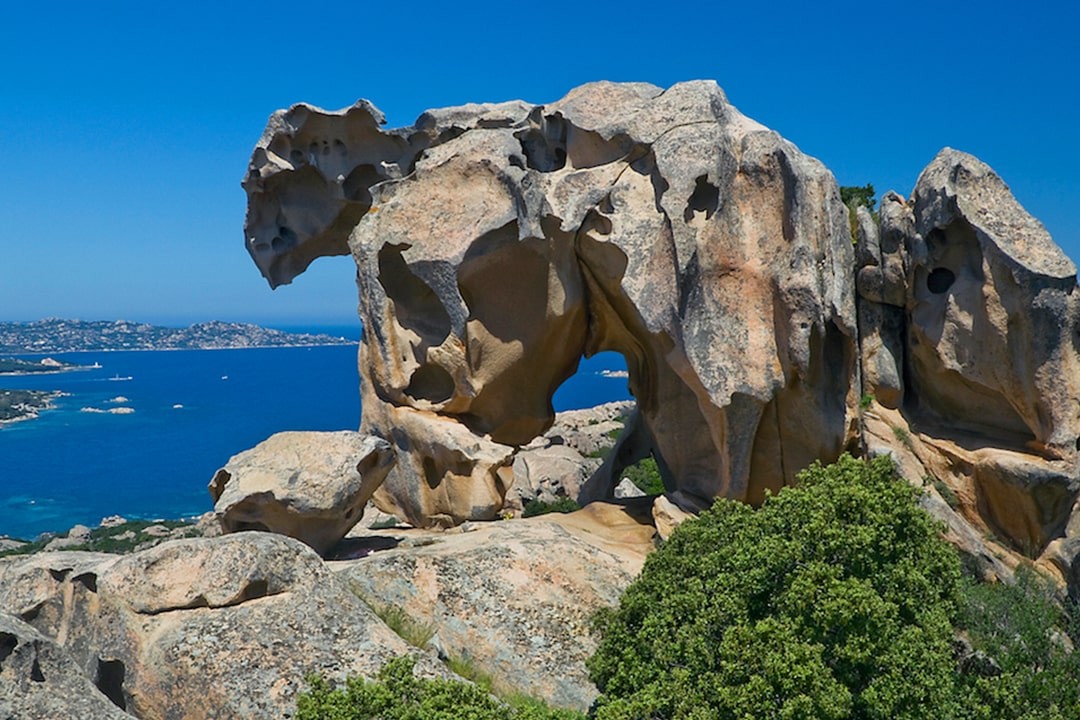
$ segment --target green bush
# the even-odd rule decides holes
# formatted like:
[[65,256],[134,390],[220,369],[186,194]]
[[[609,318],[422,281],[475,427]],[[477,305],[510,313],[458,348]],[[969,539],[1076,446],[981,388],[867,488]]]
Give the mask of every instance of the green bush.
[[990,672],[970,673],[964,677],[970,696],[966,704],[975,710],[969,717],[1027,720],[1077,720],[1080,716],[1080,652],[1070,652],[1070,643],[1075,646],[1080,640],[1077,623],[1076,607],[1072,608],[1072,628],[1067,628],[1070,618],[1056,602],[1053,584],[1039,577],[1031,567],[1020,567],[1015,584],[970,585],[966,590],[959,621],[969,635],[972,645],[993,660],[996,669]]
[[630,479],[632,483],[647,495],[657,495],[665,493],[665,487],[656,461],[653,457],[649,456],[622,471],[622,477]]
[[413,673],[414,659],[400,656],[382,667],[375,682],[356,677],[348,679],[343,688],[331,689],[325,680],[315,676],[308,679],[310,689],[297,697],[297,720],[583,720],[583,715],[571,711],[551,709],[534,700],[521,700],[514,704],[501,701],[491,695],[482,687],[458,680],[416,678]]
[[957,714],[952,622],[960,599],[960,570],[956,554],[939,536],[939,526],[916,505],[917,491],[898,478],[888,457],[866,463],[845,456],[828,469],[816,464],[799,475],[800,485],[768,498],[759,510],[722,499],[698,519],[682,524],[669,541],[649,557],[641,575],[625,592],[618,609],[597,615],[600,646],[587,665],[602,694],[595,717],[605,720],[640,718],[808,718],[948,718]]
[[523,517],[531,517],[551,513],[569,513],[580,509],[580,505],[571,498],[562,497],[550,502],[543,501],[537,499],[531,500],[524,505],[523,510]]

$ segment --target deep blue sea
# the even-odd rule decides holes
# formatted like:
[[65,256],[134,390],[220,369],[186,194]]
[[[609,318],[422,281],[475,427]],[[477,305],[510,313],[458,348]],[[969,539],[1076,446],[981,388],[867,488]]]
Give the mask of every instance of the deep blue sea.
[[[31,539],[44,531],[64,531],[77,523],[93,526],[111,514],[134,519],[156,519],[195,516],[213,508],[206,486],[215,472],[234,454],[251,447],[278,431],[357,429],[360,415],[356,346],[227,350],[86,352],[50,355],[82,365],[101,364],[98,369],[32,376],[0,376],[0,388],[58,390],[69,394],[37,419],[0,427],[0,535]],[[608,352],[582,362],[579,372],[562,386],[553,400],[557,410],[580,408],[629,397],[625,379],[604,377],[600,371],[625,368],[620,356]],[[84,412],[83,407],[104,410],[121,406],[135,409],[131,414]],[[340,329],[309,328],[314,332]]]

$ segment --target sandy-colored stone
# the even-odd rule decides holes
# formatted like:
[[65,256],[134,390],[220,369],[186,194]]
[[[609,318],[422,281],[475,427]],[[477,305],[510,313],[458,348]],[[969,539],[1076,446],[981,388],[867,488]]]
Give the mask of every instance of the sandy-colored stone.
[[919,412],[924,423],[936,417],[950,426],[965,428],[996,439],[1038,443],[1058,455],[1074,457],[1080,435],[1080,406],[1076,391],[1061,380],[1080,376],[1080,367],[1074,341],[1077,324],[1076,268],[1049,236],[1044,227],[1024,211],[998,176],[986,165],[970,155],[945,148],[920,175],[913,196],[914,235],[904,238],[908,269],[907,332],[911,381],[919,395]]
[[469,525],[469,532],[426,534],[422,543],[407,544],[358,560],[332,564],[373,604],[402,608],[415,621],[429,625],[436,632],[435,647],[442,655],[469,661],[492,677],[500,688],[542,697],[556,705],[586,710],[598,693],[590,682],[583,662],[595,651],[596,641],[589,632],[589,619],[598,608],[615,605],[622,592],[639,571],[652,546],[653,531],[646,512],[598,502],[576,513]]
[[651,511],[653,522],[656,528],[658,536],[663,540],[667,540],[678,526],[687,520],[692,519],[695,515],[685,511],[665,495],[660,495],[654,499]]
[[[128,712],[144,720],[201,720],[212,718],[276,719],[292,714],[305,676],[317,671],[336,683],[351,675],[373,676],[386,661],[412,649],[388,628],[326,566],[311,548],[291,538],[260,532],[244,532],[211,539],[176,540],[124,557],[67,552],[45,553],[0,565],[0,610],[19,617],[67,651],[87,679],[104,667],[111,678],[112,693]],[[436,662],[422,657],[420,667],[428,674],[447,674]]]
[[210,482],[210,491],[215,504],[215,512],[223,531],[266,530],[297,538],[323,554],[344,537],[361,518],[365,506],[396,460],[393,451],[384,439],[341,430],[337,432],[285,432],[276,434],[258,445],[231,458]]
[[[117,707],[92,681],[85,676],[63,649],[29,625],[6,613],[0,611],[0,717],[11,720],[54,720],[71,718],[81,720],[130,720],[130,716]],[[107,670],[96,678],[100,686],[111,693],[112,687]]]
[[[1021,555],[1038,560],[1076,515],[1080,412],[1077,269],[989,167],[969,155],[946,148],[924,169],[909,200],[887,191],[876,214],[858,210],[854,245],[835,181],[820,163],[737,111],[713,82],[687,82],[664,90],[644,83],[585,84],[548,106],[514,102],[430,111],[414,127],[382,131],[378,111],[365,101],[337,113],[301,105],[274,115],[248,166],[248,246],[271,285],[289,281],[317,255],[352,253],[359,272],[363,430],[392,440],[401,458],[377,497],[381,507],[417,525],[448,525],[497,516],[517,475],[523,487],[508,503],[534,493],[532,443],[554,422],[550,398],[582,356],[609,349],[624,354],[637,407],[606,460],[580,487],[579,502],[612,497],[623,468],[651,454],[656,460],[672,503],[689,512],[720,496],[758,503],[814,460],[830,461],[845,449],[891,453],[907,459],[913,482],[936,481],[960,498],[954,511],[938,492],[927,495],[959,544],[991,575],[1006,571]],[[868,429],[860,404],[898,414],[885,429]],[[919,438],[912,451],[892,428]]]
[[[829,171],[782,138],[741,115],[713,82],[690,82],[665,90],[646,84],[592,83],[547,106],[471,106],[430,113],[414,128],[380,131],[377,111],[366,101],[334,114],[303,105],[275,114],[253,155],[245,185],[249,195],[248,246],[270,284],[286,283],[319,254],[340,254],[346,240],[356,261],[364,335],[361,351],[363,430],[388,438],[403,452],[377,498],[383,510],[397,509],[413,523],[436,524],[494,517],[505,501],[511,454],[552,425],[552,392],[573,373],[581,355],[612,349],[627,357],[630,386],[638,400],[642,428],[665,476],[685,497],[761,499],[765,489],[788,483],[811,459],[836,457],[850,437],[856,400],[853,259],[845,209]],[[588,488],[589,497],[611,497],[625,454],[613,452],[610,470]]]
[[[1072,555],[1061,548],[1080,493],[1077,450],[1080,446],[1080,361],[1077,354],[1078,297],[1075,266],[988,166],[968,154],[945,148],[920,175],[910,201],[891,191],[883,196],[878,227],[865,212],[860,213],[857,251],[859,308],[863,388],[879,405],[864,416],[864,442],[903,458],[908,479],[933,487],[927,501],[949,525],[951,540],[988,575],[1001,575],[1023,558],[1034,560],[1075,585]],[[954,508],[948,508],[936,488],[944,488]]]

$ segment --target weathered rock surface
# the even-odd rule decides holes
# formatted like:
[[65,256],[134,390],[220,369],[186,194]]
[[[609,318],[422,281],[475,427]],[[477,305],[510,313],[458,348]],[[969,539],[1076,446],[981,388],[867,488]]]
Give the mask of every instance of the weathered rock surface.
[[258,445],[231,458],[224,468],[218,470],[210,484],[210,491],[215,504],[215,513],[224,531],[263,530],[279,533],[301,540],[323,554],[344,537],[361,518],[366,504],[386,476],[395,461],[395,455],[386,440],[354,432],[336,432],[285,432],[276,434]]
[[881,203],[879,228],[865,211],[859,215],[857,284],[864,390],[893,414],[875,408],[864,425],[871,443],[900,457],[909,478],[934,481],[933,497],[948,496],[952,509],[939,502],[933,511],[948,522],[952,539],[989,574],[999,575],[1027,556],[1076,586],[1075,552],[1065,533],[1080,493],[1077,465],[1080,433],[1080,395],[1077,348],[1078,297],[1075,266],[1054,243],[1044,228],[1021,207],[998,176],[985,164],[965,153],[945,148],[921,174],[910,201],[888,192]]
[[[171,541],[131,556],[117,556],[72,552],[45,553],[0,564],[0,610],[20,618],[68,653],[85,678],[97,678],[98,685],[118,706],[141,719],[280,718],[292,712],[305,675],[316,671],[338,683],[348,675],[372,676],[387,659],[409,652],[411,648],[388,628],[327,567],[309,547],[287,537],[249,531],[216,538]],[[428,658],[420,666],[429,674],[447,672]]]
[[911,202],[901,206],[895,195],[887,199],[891,211],[882,215],[883,235],[895,235],[904,241],[883,257],[883,264],[906,267],[904,302],[908,373],[914,391],[907,408],[925,422],[934,421],[978,433],[1002,443],[1031,444],[1056,456],[1075,455],[1080,434],[1080,405],[1075,392],[1062,392],[1062,379],[1076,377],[1080,369],[1074,344],[1077,316],[1076,267],[1053,242],[1046,230],[1017,203],[1001,180],[986,165],[967,154],[945,148],[920,175]]
[[[445,656],[467,660],[492,677],[501,688],[537,696],[561,706],[586,709],[597,696],[583,663],[597,647],[589,631],[589,618],[599,607],[616,605],[623,590],[639,572],[647,553],[653,548],[648,502],[638,509],[597,502],[576,513],[469,525],[467,532],[432,534],[417,530],[404,532],[403,539],[416,535],[424,542],[376,553],[360,560],[331,564],[374,604],[401,608],[413,619],[435,630],[432,644]],[[364,541],[363,534],[350,541]]]
[[[381,506],[419,524],[443,524],[494,517],[505,501],[515,449],[545,431],[552,422],[551,396],[585,354],[612,349],[625,355],[642,425],[672,490],[705,500],[719,495],[752,500],[788,481],[812,459],[836,457],[853,434],[855,342],[853,259],[845,209],[829,171],[782,138],[739,114],[713,82],[691,82],[664,90],[647,84],[590,83],[551,105],[477,105],[427,113],[411,128],[382,131],[379,113],[366,101],[334,114],[302,104],[274,115],[254,152],[245,185],[250,199],[246,235],[252,256],[272,285],[288,282],[316,256],[351,251],[356,258],[364,339],[361,350],[363,430],[385,437],[398,448],[398,463],[377,496]],[[619,475],[615,466],[589,494],[610,497]]]
[[[0,612],[0,716],[8,720],[51,720],[74,718],[81,720],[130,720],[131,716],[121,711],[91,680],[84,676],[63,649],[29,625],[8,614]],[[109,688],[106,678],[99,678],[98,683]]]
[[[400,459],[376,497],[382,508],[421,526],[494,517],[504,505],[545,491],[540,475],[578,482],[554,457],[542,471],[527,445],[552,423],[551,395],[584,355],[610,349],[625,355],[637,408],[604,465],[580,485],[579,501],[611,497],[623,467],[650,453],[657,458],[673,506],[691,512],[719,496],[757,502],[815,459],[829,461],[845,448],[870,448],[905,457],[912,481],[937,480],[930,505],[989,572],[1004,571],[1025,555],[1069,579],[1078,575],[1067,528],[1076,508],[1080,419],[1076,268],[985,163],[947,148],[923,171],[910,199],[886,192],[877,216],[857,214],[855,248],[834,180],[821,164],[738,112],[714,83],[690,82],[663,89],[644,84],[591,83],[546,106],[514,102],[430,111],[409,128],[382,130],[380,113],[364,100],[336,114],[301,104],[272,117],[249,165],[247,241],[255,261],[272,285],[289,282],[318,255],[353,253],[365,334],[360,350],[364,430],[391,440]],[[860,392],[890,419],[884,425],[859,419]],[[507,497],[513,482],[525,493]]]

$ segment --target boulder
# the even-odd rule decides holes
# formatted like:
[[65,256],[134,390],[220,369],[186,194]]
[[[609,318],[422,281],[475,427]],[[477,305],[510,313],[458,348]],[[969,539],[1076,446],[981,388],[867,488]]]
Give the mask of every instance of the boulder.
[[695,515],[682,509],[674,499],[664,495],[659,495],[653,502],[651,511],[653,521],[660,539],[665,541],[669,539],[676,528],[687,520],[692,519]]
[[337,432],[285,432],[276,434],[258,445],[231,458],[224,468],[217,471],[209,486],[215,505],[214,511],[224,532],[263,530],[283,534],[303,541],[323,554],[343,538],[362,516],[365,505],[385,478],[395,459],[394,452],[384,439],[341,430]]
[[[432,534],[418,529],[399,535],[398,548],[372,554],[362,559],[331,564],[372,604],[398,608],[434,633],[432,644],[442,656],[469,662],[494,680],[496,689],[541,697],[555,705],[586,710],[597,696],[584,664],[597,646],[588,626],[595,610],[616,605],[621,593],[639,572],[653,544],[648,509],[596,503],[578,512],[463,526],[466,532]],[[366,536],[371,543],[380,536]],[[364,535],[351,539],[362,543]]]
[[507,506],[520,506],[532,500],[551,502],[560,497],[576,499],[583,484],[593,469],[600,464],[598,460],[589,461],[574,449],[564,445],[553,444],[544,447],[523,449],[516,454],[512,468],[514,472],[514,484],[507,499]]
[[641,497],[647,494],[636,485],[628,478],[623,478],[615,488],[614,495],[615,499],[623,499]]
[[[381,508],[417,524],[442,525],[496,516],[512,481],[513,453],[552,425],[551,394],[575,371],[580,356],[611,349],[625,355],[642,429],[672,490],[695,502],[723,496],[755,501],[787,482],[811,460],[836,458],[852,437],[857,400],[853,256],[846,212],[830,172],[786,141],[737,112],[714,82],[689,82],[665,90],[648,84],[592,83],[549,105],[475,105],[424,114],[414,127],[382,131],[380,113],[366,100],[336,113],[301,104],[275,114],[253,153],[244,185],[250,199],[245,238],[255,261],[272,286],[288,282],[318,256],[351,251],[358,267],[361,319],[362,430],[391,440],[400,459],[376,497]],[[611,497],[625,456],[616,454],[608,471],[587,489],[589,497]]]
[[[566,497],[584,504],[593,498],[584,497],[585,487],[600,470],[612,453],[625,424],[634,412],[634,403],[626,401],[607,403],[591,408],[558,412],[551,428],[515,453],[512,468],[515,480],[505,499],[505,509],[518,512],[531,500],[550,502]],[[616,490],[612,497],[620,498]]]
[[[209,539],[174,540],[132,555],[114,556],[69,552],[43,553],[0,566],[0,611],[17,616],[67,651],[85,678],[105,677],[109,696],[127,712],[145,720],[224,718],[281,718],[295,712],[295,698],[308,674],[318,673],[336,683],[351,675],[373,676],[386,661],[412,649],[380,621],[307,545],[280,535],[248,531]],[[446,670],[428,658],[421,658],[420,669],[429,675],[447,675]]]

